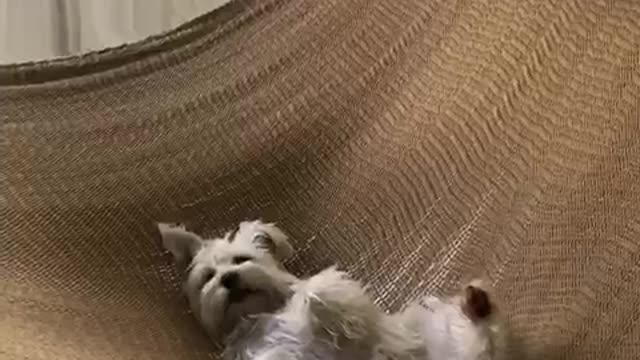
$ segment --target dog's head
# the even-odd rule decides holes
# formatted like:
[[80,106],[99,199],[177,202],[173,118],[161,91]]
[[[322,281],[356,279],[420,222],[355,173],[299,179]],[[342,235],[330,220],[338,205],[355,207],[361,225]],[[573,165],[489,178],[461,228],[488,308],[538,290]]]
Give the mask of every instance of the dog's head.
[[185,272],[184,288],[194,315],[212,336],[218,336],[231,330],[241,318],[259,313],[272,312],[280,308],[290,294],[290,285],[297,279],[282,268],[282,261],[291,255],[293,251],[284,233],[273,224],[267,224],[260,221],[241,222],[236,229],[227,233],[224,237],[212,239],[204,239],[180,226],[158,224],[164,247],[172,253],[179,268]]

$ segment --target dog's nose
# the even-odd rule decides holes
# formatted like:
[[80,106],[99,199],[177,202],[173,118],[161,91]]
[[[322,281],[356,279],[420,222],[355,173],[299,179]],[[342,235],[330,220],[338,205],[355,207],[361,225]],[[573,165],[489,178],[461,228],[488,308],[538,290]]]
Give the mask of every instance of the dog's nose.
[[230,272],[224,274],[221,279],[221,283],[225,288],[229,289],[233,289],[237,287],[238,287],[239,279],[239,275],[235,272]]

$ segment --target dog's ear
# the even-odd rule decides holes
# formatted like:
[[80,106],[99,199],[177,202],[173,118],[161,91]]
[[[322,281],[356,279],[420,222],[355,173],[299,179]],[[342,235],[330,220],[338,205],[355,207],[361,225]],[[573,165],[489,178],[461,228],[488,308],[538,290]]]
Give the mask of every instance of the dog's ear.
[[259,231],[253,236],[253,243],[259,248],[267,249],[277,261],[283,261],[293,255],[293,248],[288,241],[288,236],[274,224],[270,223],[271,224],[261,224],[259,227]]
[[158,223],[158,229],[162,239],[162,243],[165,249],[171,252],[177,264],[181,266],[187,266],[195,255],[201,248],[203,244],[202,238],[195,234],[186,230],[183,226],[173,226],[168,224]]

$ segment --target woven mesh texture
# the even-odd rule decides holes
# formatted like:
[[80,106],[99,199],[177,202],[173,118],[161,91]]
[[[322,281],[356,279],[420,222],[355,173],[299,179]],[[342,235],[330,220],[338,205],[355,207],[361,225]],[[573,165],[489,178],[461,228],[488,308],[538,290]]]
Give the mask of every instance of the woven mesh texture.
[[155,359],[216,359],[216,352],[187,311],[170,258],[160,247],[155,221],[182,221],[204,236],[219,233],[241,220],[258,217],[279,223],[291,236],[298,252],[287,265],[297,275],[309,274],[337,262],[371,285],[372,293],[382,308],[394,310],[423,293],[449,290],[466,278],[482,275],[491,280],[521,346],[545,359],[638,359],[640,349],[640,1],[379,0],[237,0],[170,33],[115,49],[56,61],[0,67],[0,359]]

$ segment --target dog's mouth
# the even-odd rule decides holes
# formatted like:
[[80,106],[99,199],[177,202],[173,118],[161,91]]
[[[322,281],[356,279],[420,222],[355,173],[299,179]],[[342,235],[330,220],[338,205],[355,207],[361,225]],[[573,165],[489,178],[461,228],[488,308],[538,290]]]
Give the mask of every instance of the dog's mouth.
[[236,289],[230,290],[227,299],[227,306],[234,304],[240,303],[244,301],[251,296],[259,293],[259,291],[251,289],[243,288]]

